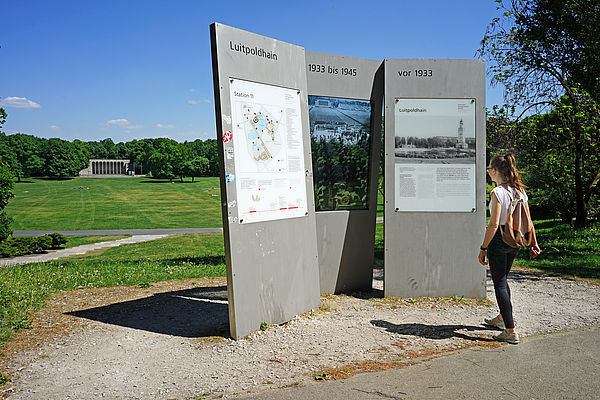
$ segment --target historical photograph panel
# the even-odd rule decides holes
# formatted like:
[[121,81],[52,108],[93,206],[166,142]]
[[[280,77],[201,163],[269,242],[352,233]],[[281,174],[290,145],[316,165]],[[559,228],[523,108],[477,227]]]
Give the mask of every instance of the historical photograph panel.
[[475,133],[475,99],[396,99],[395,158],[397,163],[470,164],[475,163],[475,152],[476,148]]
[[369,159],[371,140],[371,102],[367,100],[348,99],[319,96],[309,96],[308,100],[314,181],[316,211],[324,211],[354,209],[368,209]]
[[394,148],[395,170],[395,200],[396,212],[476,212],[476,176],[475,165],[476,161],[475,118],[476,107],[475,99],[405,99],[397,98],[395,102],[395,144]]

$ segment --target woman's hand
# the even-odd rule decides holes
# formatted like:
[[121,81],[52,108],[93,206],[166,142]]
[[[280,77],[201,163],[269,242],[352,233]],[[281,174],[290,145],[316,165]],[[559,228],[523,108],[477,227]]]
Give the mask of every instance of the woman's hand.
[[482,250],[481,249],[478,256],[478,260],[481,265],[485,266],[489,263],[486,262],[486,251]]
[[541,250],[538,244],[536,242],[531,248],[530,246],[529,255],[530,259],[534,259],[536,257],[541,253]]

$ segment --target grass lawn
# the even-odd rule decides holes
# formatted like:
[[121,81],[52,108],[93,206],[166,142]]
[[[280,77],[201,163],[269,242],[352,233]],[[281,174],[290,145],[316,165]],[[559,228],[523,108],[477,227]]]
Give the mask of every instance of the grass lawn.
[[13,230],[60,230],[150,228],[216,227],[222,226],[221,217],[219,178],[198,178],[193,184],[189,180],[184,183],[142,178],[77,178],[65,180],[30,179],[20,183],[16,183],[14,191],[16,197],[11,200],[5,209],[14,219]]
[[174,279],[184,279],[225,275],[223,240],[222,234],[189,234],[171,236],[166,238],[148,242],[124,245],[107,249],[97,250],[88,254],[50,262],[4,267],[0,276],[0,346],[7,341],[14,331],[30,327],[30,315],[32,311],[44,305],[49,296],[59,291],[90,287],[129,285],[145,286],[152,282]]
[[584,229],[574,230],[559,221],[535,221],[536,233],[542,253],[535,260],[529,260],[527,251],[521,250],[514,263],[514,267],[572,278],[580,278],[600,282],[600,223],[595,223]]

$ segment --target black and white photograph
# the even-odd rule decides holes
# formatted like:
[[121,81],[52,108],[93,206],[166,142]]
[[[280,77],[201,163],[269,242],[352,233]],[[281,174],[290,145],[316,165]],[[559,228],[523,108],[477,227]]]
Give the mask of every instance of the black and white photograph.
[[312,141],[317,141],[324,140],[328,142],[332,141],[339,140],[346,144],[357,144],[368,139],[370,132],[371,106],[371,101],[317,96],[309,96],[308,102],[309,106],[310,132]]
[[475,132],[475,99],[395,99],[395,163],[418,164],[474,164],[476,147]]

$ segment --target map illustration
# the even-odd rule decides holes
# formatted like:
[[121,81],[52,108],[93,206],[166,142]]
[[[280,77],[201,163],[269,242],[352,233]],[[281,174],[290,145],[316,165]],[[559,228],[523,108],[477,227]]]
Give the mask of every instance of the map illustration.
[[[243,104],[242,108],[242,112],[246,122],[245,126],[248,149],[252,158],[258,162],[271,160],[281,151],[282,145],[281,137],[278,131],[280,117],[276,119],[267,111],[261,106]],[[280,116],[284,113],[281,109]]]
[[304,164],[305,157],[303,141],[301,98],[299,90],[236,79],[230,79],[233,158],[235,181],[228,182],[236,187],[237,215],[240,224],[306,216],[307,212],[306,178]]

